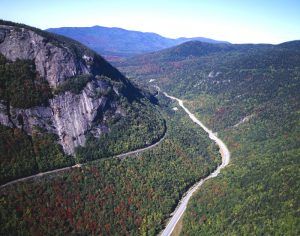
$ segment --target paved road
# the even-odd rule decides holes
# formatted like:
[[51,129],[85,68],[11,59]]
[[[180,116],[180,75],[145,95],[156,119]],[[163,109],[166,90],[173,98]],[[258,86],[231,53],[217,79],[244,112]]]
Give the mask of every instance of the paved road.
[[159,144],[165,139],[166,133],[167,132],[165,132],[163,137],[155,143],[151,145],[144,148],[139,149],[132,151],[122,154],[117,155],[116,157],[122,159],[123,159],[127,156],[134,154],[140,153],[152,148],[153,148]]
[[[230,160],[230,153],[227,147],[222,140],[217,137],[214,133],[205,126],[196,118],[194,114],[189,111],[183,104],[183,101],[175,97],[169,95],[165,92],[163,92],[164,95],[169,98],[173,100],[176,100],[179,104],[189,116],[192,120],[208,133],[210,139],[211,139],[216,142],[216,143],[219,147],[219,150],[221,154],[222,158],[222,164],[213,172],[207,177],[203,179],[202,179],[189,189],[179,203],[179,204],[175,210],[172,214],[172,216],[164,230],[161,232],[161,236],[170,236],[173,231],[176,225],[186,209],[188,203],[191,197],[196,190],[207,180],[216,177],[224,167],[228,165]],[[157,87],[159,91],[160,91],[159,87]]]
[[41,177],[45,175],[47,175],[53,173],[65,171],[73,168],[79,168],[83,165],[81,164],[77,164],[72,166],[62,168],[49,171],[45,172],[42,172],[37,174],[22,178],[11,181],[5,184],[0,186],[0,188],[2,188],[16,183],[21,182],[35,178]]
[[[0,186],[0,188],[2,188],[16,183],[21,182],[32,179],[41,177],[45,175],[51,174],[68,170],[74,168],[79,168],[83,167],[81,166],[87,163],[85,163],[83,164],[78,164],[71,166],[53,170],[45,172],[40,173],[26,177],[14,180],[9,182],[5,184]],[[143,152],[149,149],[153,148],[159,144],[165,139],[166,133],[167,132],[166,130],[163,137],[155,143],[147,147],[138,149],[136,150],[125,153],[120,154],[114,157],[117,158],[123,159],[126,157],[130,155],[131,155]]]
[[[169,95],[165,92],[162,93],[167,97],[177,101],[179,104],[194,122],[197,124],[209,134],[209,138],[215,141],[220,148],[220,152],[222,157],[222,164],[212,173],[206,178],[202,179],[189,189],[180,202],[176,210],[172,213],[172,217],[169,221],[166,227],[161,234],[163,236],[170,236],[180,218],[183,214],[186,209],[189,200],[194,192],[208,179],[216,177],[225,166],[227,166],[230,160],[230,153],[228,149],[221,139],[220,139],[210,130],[205,126],[183,105],[183,101],[175,97]],[[63,171],[68,170],[72,168],[81,168],[82,164],[76,164],[76,165],[68,167],[58,169],[36,174],[31,176],[26,177],[12,181],[0,186],[2,188],[15,183],[25,181],[31,179],[40,177],[45,175]],[[165,137],[166,133],[159,141],[147,147],[136,150],[118,155],[115,157],[122,159],[129,155],[139,153],[145,151],[154,147],[161,143]],[[159,91],[161,90],[157,87]]]

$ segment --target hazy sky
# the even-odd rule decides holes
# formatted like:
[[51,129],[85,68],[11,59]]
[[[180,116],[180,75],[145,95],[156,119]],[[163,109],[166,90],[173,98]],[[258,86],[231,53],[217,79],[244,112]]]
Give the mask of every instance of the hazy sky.
[[229,41],[235,43],[245,43],[249,42],[256,43],[278,43],[291,40],[300,39],[300,0],[151,0],[147,1],[141,0],[48,0],[0,0],[0,18],[27,24],[44,29],[52,27],[73,26],[92,26],[96,25],[121,27],[127,29],[159,33],[164,36],[175,38],[184,36],[189,37],[201,36],[216,39]]

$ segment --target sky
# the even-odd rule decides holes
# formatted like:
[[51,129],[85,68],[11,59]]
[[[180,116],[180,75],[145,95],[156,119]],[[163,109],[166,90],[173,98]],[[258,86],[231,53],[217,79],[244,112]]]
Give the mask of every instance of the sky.
[[91,26],[98,25],[112,27],[117,27],[146,32],[154,32],[166,37],[176,38],[179,37],[206,37],[219,40],[223,40],[235,43],[272,43],[276,44],[282,42],[300,39],[300,0],[150,0],[146,1],[142,0],[0,0],[0,18],[3,19],[23,23],[43,29],[68,26],[76,27],[83,26]]

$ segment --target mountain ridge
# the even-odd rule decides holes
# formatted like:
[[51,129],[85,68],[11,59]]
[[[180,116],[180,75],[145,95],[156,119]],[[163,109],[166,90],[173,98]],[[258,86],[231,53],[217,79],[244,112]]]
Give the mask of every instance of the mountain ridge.
[[202,37],[197,37],[191,38],[181,37],[174,39],[162,36],[156,33],[148,32],[143,32],[132,30],[128,30],[117,27],[106,27],[97,25],[90,27],[70,27],[52,28],[46,29],[46,31],[70,37],[80,42],[107,57],[115,56],[120,57],[128,57],[143,53],[155,51],[174,46],[187,41],[196,40],[213,43],[229,43],[224,41],[220,41]]
[[[207,56],[211,56],[218,53],[224,55],[227,53],[248,53],[249,55],[253,55],[256,53],[264,54],[262,53],[270,53],[275,50],[285,50],[291,52],[300,50],[300,40],[295,40],[277,44],[224,44],[220,43],[218,44],[214,44],[196,41],[190,41],[168,48],[158,51],[143,54],[134,56],[114,63],[119,69],[128,65],[135,66],[146,64],[156,66],[153,64],[168,62],[175,62],[191,60],[196,60],[199,58]],[[126,69],[122,72],[126,73]],[[137,68],[137,72],[138,70],[141,68]]]

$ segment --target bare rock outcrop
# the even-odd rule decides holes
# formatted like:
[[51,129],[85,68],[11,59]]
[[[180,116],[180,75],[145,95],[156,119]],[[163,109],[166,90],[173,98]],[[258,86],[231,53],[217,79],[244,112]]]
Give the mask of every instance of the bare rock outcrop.
[[0,53],[4,55],[8,59],[14,61],[17,59],[34,60],[36,68],[40,75],[46,79],[51,87],[56,87],[59,83],[64,81],[64,80],[77,74],[88,73],[88,69],[86,65],[84,65],[84,60],[76,60],[69,48],[65,47],[58,47],[49,42],[43,37],[33,31],[22,28],[18,28],[10,26],[0,26]]
[[[36,127],[42,128],[48,132],[57,134],[61,145],[66,153],[73,154],[77,146],[84,146],[87,133],[90,133],[97,137],[103,132],[108,132],[110,128],[105,125],[103,121],[108,118],[107,113],[111,116],[120,115],[125,115],[118,103],[118,97],[122,95],[122,91],[115,83],[127,86],[128,82],[119,72],[98,55],[91,51],[81,45],[70,46],[69,42],[56,38],[52,35],[42,31],[36,31],[30,28],[26,28],[9,25],[0,25],[0,53],[4,55],[8,60],[13,61],[18,59],[34,61],[36,69],[40,76],[47,80],[49,85],[53,91],[67,81],[77,76],[84,75],[89,75],[91,79],[87,82],[85,86],[78,94],[71,91],[65,91],[54,95],[49,101],[49,106],[39,106],[23,109],[10,106],[6,101],[0,101],[0,123],[7,126],[21,128],[29,134],[33,132]],[[110,79],[101,79],[103,76]]]

